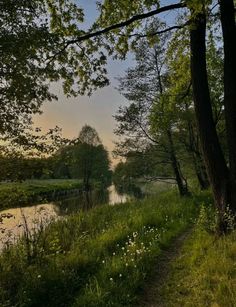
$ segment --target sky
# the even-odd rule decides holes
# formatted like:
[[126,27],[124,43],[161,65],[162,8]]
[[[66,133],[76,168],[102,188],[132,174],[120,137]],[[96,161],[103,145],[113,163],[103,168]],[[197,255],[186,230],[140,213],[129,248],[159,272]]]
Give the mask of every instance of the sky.
[[[49,102],[45,102],[42,108],[43,114],[34,117],[34,122],[35,126],[40,127],[45,131],[58,125],[62,130],[63,136],[67,138],[73,138],[78,136],[79,132],[84,125],[87,124],[95,128],[105,146],[110,153],[110,156],[113,160],[113,164],[117,162],[112,157],[111,153],[114,148],[114,141],[118,139],[113,132],[116,124],[113,117],[120,106],[127,104],[127,102],[123,96],[115,89],[117,82],[116,77],[124,75],[125,70],[133,63],[130,57],[127,61],[114,61],[110,60],[107,67],[111,84],[108,87],[95,91],[91,97],[83,96],[79,96],[75,98],[68,98],[64,95],[60,84],[52,84],[52,91],[58,95],[58,101]],[[78,0],[79,5],[83,7],[86,16],[85,27],[88,27],[95,20],[97,15],[96,8],[96,0]],[[163,0],[161,4],[166,5],[174,1]]]
[[[130,60],[122,61],[112,61],[110,60],[107,67],[110,81],[110,85],[108,87],[95,91],[91,97],[85,96],[79,96],[75,98],[68,98],[64,95],[60,84],[51,84],[52,91],[58,95],[58,101],[49,102],[45,102],[42,108],[43,114],[41,115],[36,115],[33,120],[36,127],[41,127],[44,131],[57,125],[62,129],[63,136],[67,138],[73,138],[78,136],[79,132],[84,125],[87,124],[95,128],[107,150],[111,153],[114,147],[114,141],[116,137],[113,133],[115,126],[115,121],[113,117],[120,106],[126,103],[125,98],[114,88],[118,81],[114,79],[123,74],[130,64]],[[85,10],[86,22],[86,26],[92,23],[96,17],[96,1],[92,0],[80,0],[79,3]]]

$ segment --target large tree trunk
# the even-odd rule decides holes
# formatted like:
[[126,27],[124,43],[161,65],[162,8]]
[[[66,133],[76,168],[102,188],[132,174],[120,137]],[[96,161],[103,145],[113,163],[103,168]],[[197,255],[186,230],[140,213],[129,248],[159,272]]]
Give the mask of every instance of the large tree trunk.
[[236,34],[235,11],[234,4],[233,0],[221,0],[220,3],[222,28],[223,32],[224,48],[224,100],[225,110],[226,128],[229,157],[230,179],[230,194],[231,210],[236,211]]
[[205,190],[209,188],[209,182],[205,168],[205,167],[202,162],[200,153],[194,152],[193,153],[194,166],[195,170],[199,185],[201,189],[201,190]]
[[189,145],[188,143],[187,149],[190,153],[192,155],[195,172],[200,186],[201,190],[205,190],[209,188],[209,181],[207,175],[205,166],[202,157],[199,146],[199,138],[193,126],[192,122],[188,121],[188,127]]
[[225,231],[225,225],[224,216],[225,208],[228,202],[228,171],[226,163],[218,138],[213,118],[209,88],[206,64],[206,47],[205,43],[206,29],[206,18],[204,12],[195,16],[194,23],[190,29],[191,61],[191,72],[193,88],[193,94],[197,124],[201,147],[202,150],[208,176],[213,193],[215,202],[219,213],[219,232]]
[[172,137],[172,133],[170,129],[168,129],[167,132],[168,141],[169,145],[169,152],[171,163],[176,180],[176,181],[180,195],[183,196],[188,195],[189,193],[188,188],[187,181],[183,176],[181,171],[180,166],[177,159],[174,146]]

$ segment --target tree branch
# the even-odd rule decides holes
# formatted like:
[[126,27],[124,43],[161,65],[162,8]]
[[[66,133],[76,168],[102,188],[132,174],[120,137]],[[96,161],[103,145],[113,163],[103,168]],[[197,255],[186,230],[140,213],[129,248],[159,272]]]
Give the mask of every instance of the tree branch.
[[146,34],[141,34],[137,33],[129,35],[128,37],[131,38],[131,37],[144,38],[149,36],[149,37],[151,36],[160,35],[173,30],[176,30],[184,28],[189,22],[184,23],[186,24],[181,25],[177,26],[179,25],[172,26],[162,30]]
[[54,55],[53,58],[62,52],[65,51],[68,46],[77,43],[87,40],[94,37],[97,37],[110,32],[113,30],[122,28],[128,26],[136,21],[142,20],[170,10],[183,8],[187,7],[185,3],[175,3],[177,4],[168,5],[146,13],[135,15],[129,19],[125,21],[109,26],[101,30],[95,31],[96,32],[87,33],[72,40],[67,41],[66,43],[61,50]]

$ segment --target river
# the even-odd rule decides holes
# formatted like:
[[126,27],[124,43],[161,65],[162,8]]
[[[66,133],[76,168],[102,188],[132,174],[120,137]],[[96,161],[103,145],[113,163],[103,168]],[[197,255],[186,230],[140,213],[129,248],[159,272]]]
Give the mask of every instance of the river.
[[[79,211],[84,209],[84,203],[81,198],[81,195],[75,197],[62,199],[48,203],[42,204],[38,204],[31,206],[19,208],[19,207],[9,209],[0,211],[0,251],[5,244],[12,244],[16,242],[18,238],[22,235],[27,227],[30,232],[34,232],[38,230],[41,225],[45,225],[51,221],[58,219],[62,217]],[[113,184],[108,189],[107,198],[106,202],[107,202],[111,205],[113,205],[126,202],[128,197],[127,195],[118,194]]]

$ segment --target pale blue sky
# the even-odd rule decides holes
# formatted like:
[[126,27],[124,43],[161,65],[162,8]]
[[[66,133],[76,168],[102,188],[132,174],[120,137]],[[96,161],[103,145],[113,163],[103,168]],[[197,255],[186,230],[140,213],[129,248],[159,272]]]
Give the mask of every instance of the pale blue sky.
[[[111,85],[103,89],[98,90],[90,97],[88,97],[66,98],[60,86],[61,85],[52,84],[53,91],[58,95],[59,99],[57,102],[44,103],[43,109],[43,115],[37,116],[34,119],[35,125],[43,128],[44,129],[53,128],[56,124],[63,129],[63,136],[70,138],[77,137],[79,132],[83,125],[87,124],[93,126],[98,132],[104,144],[110,152],[114,148],[113,141],[116,140],[116,136],[112,133],[115,127],[115,122],[113,116],[118,109],[118,107],[126,103],[124,98],[114,89],[115,83],[115,77],[124,74],[125,68],[126,70],[131,63],[130,59],[125,61],[109,61],[108,65],[108,69]],[[86,22],[85,27],[93,22],[96,17],[96,0],[79,0],[78,3],[85,9]],[[163,0],[161,4],[165,5],[176,2],[175,1]],[[166,14],[165,17],[171,18],[171,14]]]

